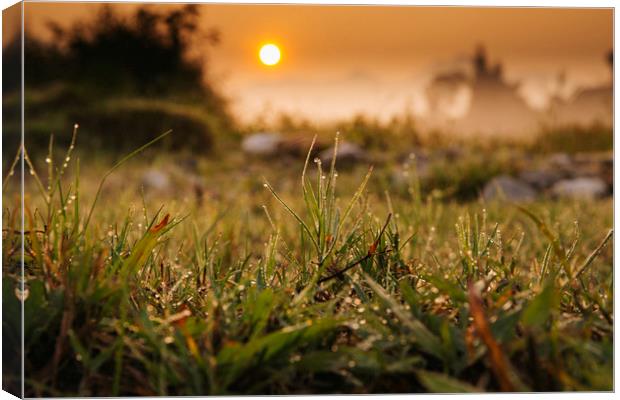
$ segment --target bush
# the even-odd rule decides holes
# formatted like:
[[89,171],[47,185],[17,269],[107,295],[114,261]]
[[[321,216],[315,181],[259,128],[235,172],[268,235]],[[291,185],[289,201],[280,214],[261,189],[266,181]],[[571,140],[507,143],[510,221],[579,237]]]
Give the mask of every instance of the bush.
[[[168,11],[153,10],[142,6],[129,16],[122,16],[106,4],[93,21],[76,23],[66,29],[50,23],[53,41],[43,41],[27,35],[25,39],[25,94],[26,136],[34,153],[47,142],[40,139],[54,133],[61,144],[68,143],[72,125],[77,122],[86,128],[85,132],[89,139],[85,144],[104,145],[115,150],[125,150],[144,142],[145,138],[172,128],[178,138],[174,143],[180,147],[205,149],[211,146],[214,129],[230,130],[233,124],[225,100],[205,78],[206,74],[204,57],[191,57],[189,51],[195,41],[200,41],[200,46],[215,45],[219,42],[219,33],[213,30],[203,31],[198,26],[199,11],[196,5],[188,5]],[[167,103],[165,107],[156,107],[148,111],[130,108],[110,110],[110,102],[132,103],[136,100],[156,99],[159,104]],[[5,110],[10,111],[18,106],[20,96],[10,96],[19,90],[19,80],[4,88]],[[18,37],[3,50],[5,59],[19,59],[21,42]],[[15,143],[7,143],[11,153]]]

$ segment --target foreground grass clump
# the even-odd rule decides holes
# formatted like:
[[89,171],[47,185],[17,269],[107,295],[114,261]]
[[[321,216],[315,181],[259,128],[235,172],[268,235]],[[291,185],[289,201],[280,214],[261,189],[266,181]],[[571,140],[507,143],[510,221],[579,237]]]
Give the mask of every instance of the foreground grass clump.
[[[120,203],[97,204],[103,183],[84,194],[79,178],[79,163],[66,153],[60,168],[54,168],[54,155],[49,151],[47,181],[40,177],[29,158],[30,178],[41,196],[27,195],[25,213],[25,292],[20,291],[19,255],[20,239],[19,207],[4,211],[3,254],[4,349],[19,348],[18,322],[20,298],[25,298],[25,363],[27,396],[162,395],[514,391],[612,390],[613,304],[610,201],[595,204],[540,202],[521,209],[503,204],[452,204],[421,197],[418,183],[413,179],[408,198],[391,198],[389,194],[367,193],[370,170],[357,188],[341,198],[336,189],[339,178],[335,162],[326,168],[308,157],[301,173],[301,193],[280,182],[264,182],[264,205],[249,197],[201,206],[190,211],[168,205],[152,213],[143,197],[138,213]],[[128,160],[127,156],[104,175],[104,179]],[[15,204],[9,190],[5,190],[5,204]],[[17,376],[4,375],[5,382],[17,384]]]

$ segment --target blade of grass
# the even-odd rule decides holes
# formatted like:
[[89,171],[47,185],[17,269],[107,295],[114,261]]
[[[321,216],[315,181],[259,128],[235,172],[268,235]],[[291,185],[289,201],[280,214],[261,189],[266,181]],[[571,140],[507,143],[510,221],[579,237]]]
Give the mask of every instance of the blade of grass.
[[613,229],[610,229],[605,237],[599,245],[587,258],[583,264],[579,267],[574,276],[577,279],[589,266],[594,260],[601,252],[613,235]]

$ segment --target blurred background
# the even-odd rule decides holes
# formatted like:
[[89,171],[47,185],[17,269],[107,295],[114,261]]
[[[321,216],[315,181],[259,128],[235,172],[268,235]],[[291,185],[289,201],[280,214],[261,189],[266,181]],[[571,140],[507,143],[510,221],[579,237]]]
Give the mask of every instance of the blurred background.
[[[221,163],[229,155],[245,160],[302,158],[314,133],[319,135],[318,151],[327,150],[337,130],[341,131],[347,144],[340,151],[352,160],[400,166],[414,153],[421,175],[435,160],[461,159],[466,148],[503,146],[516,153],[515,142],[524,154],[557,153],[571,157],[574,153],[610,151],[612,147],[613,17],[611,9],[409,7],[277,5],[203,5],[52,3],[25,4],[26,143],[32,154],[46,152],[51,133],[58,145],[69,144],[74,123],[80,123],[80,149],[118,155],[142,144],[171,127],[175,132],[159,146],[194,163],[216,155]],[[5,159],[10,161],[19,141],[19,125],[9,119],[19,111],[19,35],[7,25],[3,36],[5,129],[4,142]],[[500,167],[471,178],[473,194],[498,173],[517,174],[514,170]],[[274,44],[280,52],[274,65],[261,58],[261,45]],[[515,165],[515,160],[499,164]]]

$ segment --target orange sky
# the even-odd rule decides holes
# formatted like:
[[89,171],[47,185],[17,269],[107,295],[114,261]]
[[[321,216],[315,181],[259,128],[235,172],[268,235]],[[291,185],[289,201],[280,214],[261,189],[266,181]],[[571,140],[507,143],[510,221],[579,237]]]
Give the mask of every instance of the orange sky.
[[[222,42],[218,48],[209,51],[212,67],[209,74],[233,102],[233,108],[242,120],[248,120],[263,112],[289,111],[320,119],[344,117],[358,111],[384,116],[408,110],[423,112],[425,103],[423,89],[434,72],[454,65],[471,53],[477,43],[484,43],[492,60],[502,60],[507,79],[521,81],[521,93],[534,106],[543,106],[549,86],[560,71],[564,70],[572,87],[601,83],[611,78],[603,56],[612,47],[613,15],[611,9],[474,8],[433,7],[241,5],[200,5],[203,24],[221,30]],[[63,23],[92,17],[98,9],[98,4],[26,3],[27,31],[43,35],[47,19]],[[274,68],[263,67],[257,60],[258,47],[262,41],[273,41],[281,46],[283,57],[281,64]],[[132,9],[133,5],[115,5],[125,11]],[[166,5],[151,5],[151,7],[171,7]]]

